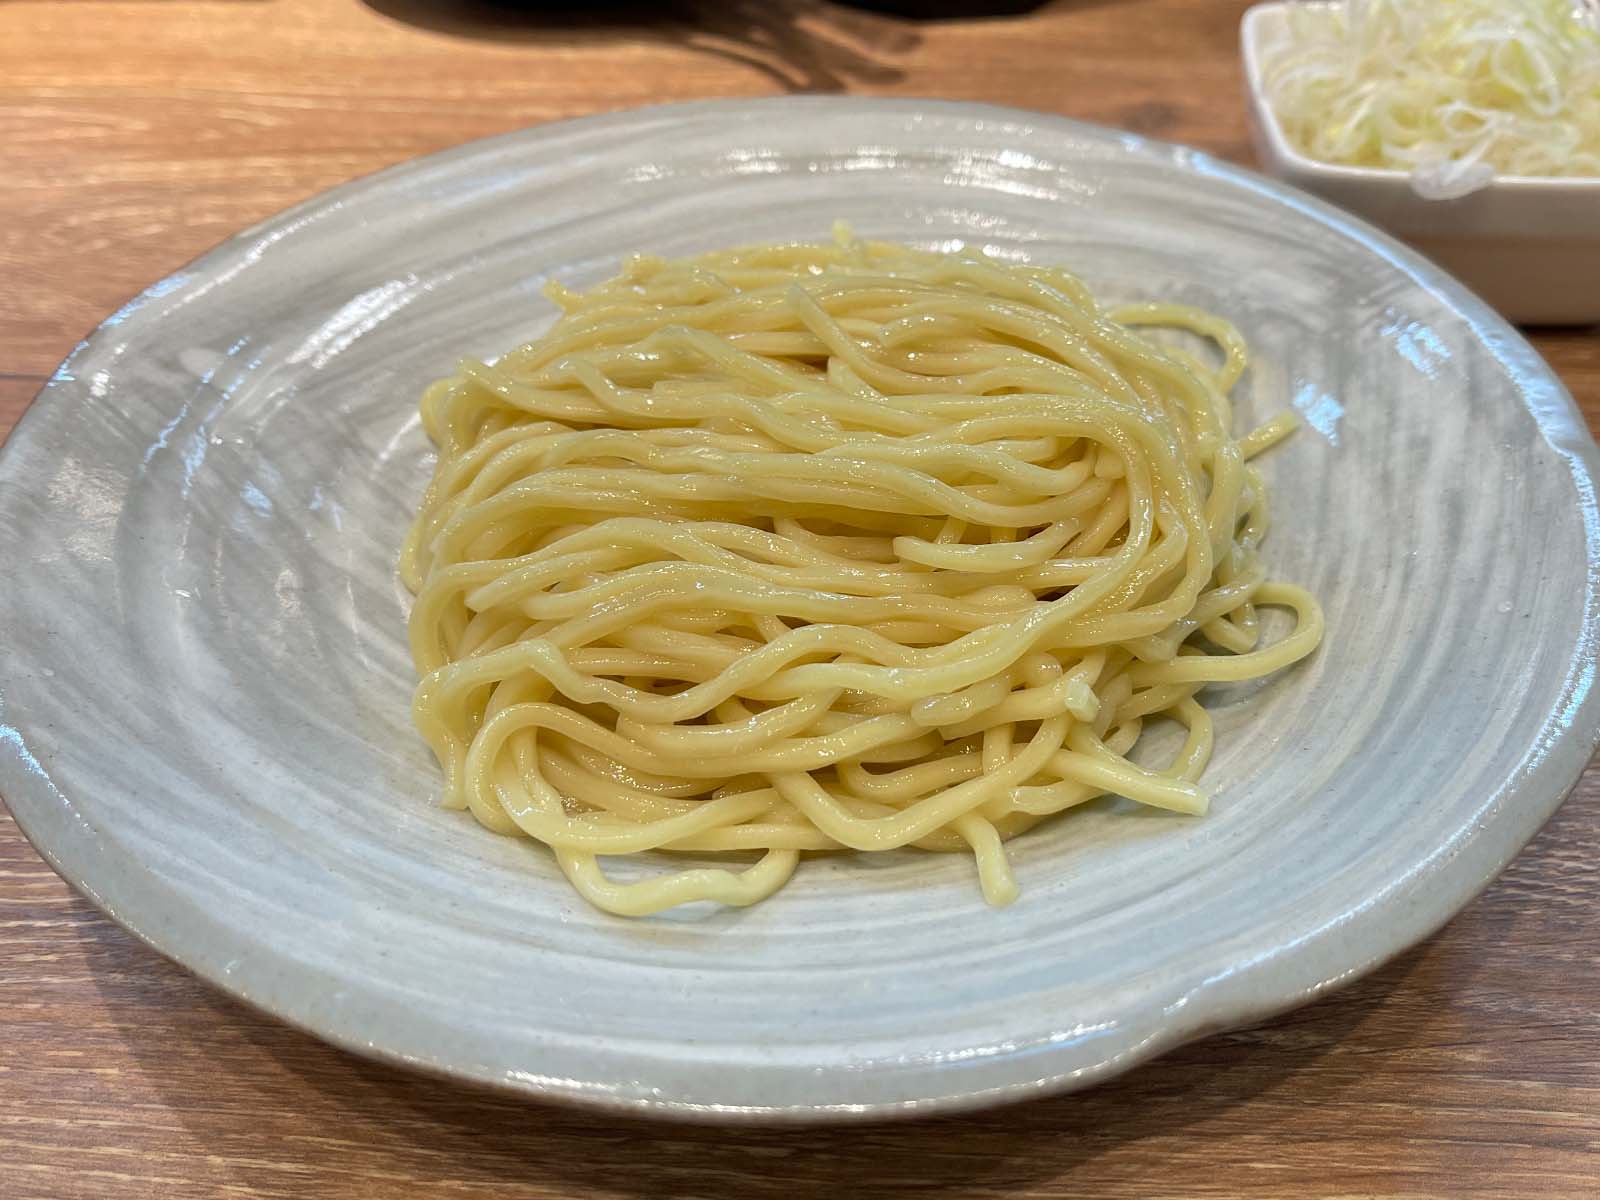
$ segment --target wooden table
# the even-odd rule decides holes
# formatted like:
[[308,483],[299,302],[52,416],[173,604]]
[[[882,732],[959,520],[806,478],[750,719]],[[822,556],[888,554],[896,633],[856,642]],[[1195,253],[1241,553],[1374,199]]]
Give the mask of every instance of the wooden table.
[[[970,1117],[838,1131],[713,1130],[598,1117],[488,1096],[363,1062],[245,1010],[135,943],[54,877],[0,811],[0,1197],[707,1197],[882,1196],[1107,1197],[1597,1197],[1600,1183],[1600,773],[1592,767],[1575,796],[1498,883],[1438,937],[1334,997],[1266,1025],[1193,1045],[1093,1091]],[[0,7],[0,433],[8,428],[77,338],[125,298],[239,228],[329,185],[462,140],[585,112],[686,98],[809,89],[992,100],[1117,124],[1249,161],[1235,42],[1242,2],[1212,0],[1076,0],[1005,19],[908,21],[805,0],[742,0],[677,8],[561,15],[558,6],[494,7],[402,0],[10,0]],[[1533,339],[1600,426],[1600,338],[1593,332],[1539,332]]]

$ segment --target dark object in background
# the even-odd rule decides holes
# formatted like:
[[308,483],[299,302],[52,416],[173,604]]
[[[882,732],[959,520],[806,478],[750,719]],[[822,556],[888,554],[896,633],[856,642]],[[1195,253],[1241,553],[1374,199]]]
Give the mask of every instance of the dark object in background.
[[913,18],[930,19],[1016,15],[1041,7],[1045,0],[835,0],[840,6],[864,9]]
[[[567,0],[362,0],[367,6],[393,20],[457,37],[515,44],[539,43],[594,44],[616,39],[676,44],[744,64],[763,73],[787,92],[837,92],[853,84],[888,85],[903,78],[898,60],[916,49],[924,36],[917,24],[942,19],[1005,18],[1040,7],[1045,0],[593,0],[578,6]],[[1111,0],[1066,0],[1105,3]]]
[[[362,0],[367,6],[391,19],[456,37],[515,44],[601,45],[616,40],[673,44],[738,62],[763,73],[786,92],[837,92],[857,83],[887,85],[903,78],[898,59],[914,51],[921,41],[920,18],[906,18],[835,0],[594,0],[580,6],[558,0]],[[996,0],[980,5],[969,0],[958,7],[1001,17],[1016,8],[1018,0]],[[933,0],[932,8],[950,7],[950,0]]]
[[[523,15],[536,14],[553,19],[565,18],[580,24],[596,18],[635,16],[648,19],[689,14],[702,7],[691,0],[595,0],[576,8],[567,0],[441,0],[435,4],[425,0],[415,0],[397,7],[473,11],[485,14]],[[798,3],[769,5],[813,14],[828,7],[869,11],[916,19],[974,18],[1016,15],[1042,7],[1048,0],[802,0]]]

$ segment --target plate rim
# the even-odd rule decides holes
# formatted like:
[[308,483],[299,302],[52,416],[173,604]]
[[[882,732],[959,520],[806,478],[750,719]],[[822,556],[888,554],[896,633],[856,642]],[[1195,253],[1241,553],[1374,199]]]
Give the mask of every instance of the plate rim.
[[[139,941],[246,1006],[351,1053],[439,1077],[529,1098],[618,1113],[718,1122],[805,1123],[870,1120],[967,1110],[1085,1087],[1194,1040],[1300,1006],[1375,969],[1433,934],[1488,886],[1543,826],[1573,789],[1600,741],[1600,693],[1586,683],[1546,750],[1509,785],[1503,802],[1479,828],[1456,835],[1449,862],[1436,865],[1396,919],[1368,931],[1370,951],[1335,974],[1304,970],[1326,937],[1308,938],[1238,972],[1253,980],[1255,998],[1220,1003],[1189,1005],[1135,1045],[1110,1048],[1075,1066],[1058,1051],[1047,1053],[1032,1073],[1002,1086],[864,1103],[784,1103],[732,1106],[595,1091],[575,1081],[498,1072],[481,1064],[449,1062],[363,1037],[361,1023],[339,1013],[312,1015],[311,1005],[263,995],[260,980],[282,962],[269,954],[253,969],[224,969],[235,949],[259,947],[239,933],[233,946],[183,935],[182,920],[199,920],[198,906],[132,885],[116,871],[101,872],[113,885],[97,889],[93,863],[103,844],[97,831],[55,817],[60,795],[5,711],[6,688],[0,679],[0,738],[18,751],[0,756],[0,796],[29,843],[70,886]],[[0,448],[0,482],[8,480],[46,405],[69,400],[74,360],[147,299],[167,294],[250,242],[384,184],[525,143],[554,140],[566,132],[720,113],[735,121],[772,108],[876,109],[884,115],[925,112],[1039,125],[1061,134],[1117,139],[1132,152],[1222,180],[1298,210],[1378,255],[1446,302],[1512,376],[1538,381],[1547,398],[1538,404],[1525,386],[1516,395],[1549,445],[1570,467],[1586,535],[1588,589],[1572,662],[1592,674],[1600,660],[1600,506],[1595,502],[1600,453],[1564,383],[1520,333],[1448,273],[1368,223],[1297,189],[1194,148],[1064,116],[987,103],[901,97],[771,96],[674,102],[575,117],[511,130],[414,157],[320,191],[231,235],[138,293],[84,336],[31,401]],[[1036,1070],[1054,1057],[1056,1069],[1041,1078]]]

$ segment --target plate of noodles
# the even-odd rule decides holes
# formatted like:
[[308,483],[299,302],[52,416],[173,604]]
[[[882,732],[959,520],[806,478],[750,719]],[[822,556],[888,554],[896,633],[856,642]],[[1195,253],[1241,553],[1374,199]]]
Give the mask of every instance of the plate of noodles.
[[1600,555],[1594,447],[1562,386],[1512,328],[1434,266],[1338,210],[1203,154],[1052,117],[966,104],[789,97],[676,106],[561,123],[471,144],[335,189],[242,234],[127,304],[64,362],[0,455],[0,559],[29,565],[11,583],[0,694],[0,793],[51,865],[134,934],[224,989],[341,1047],[537,1097],[711,1119],[830,1119],[939,1111],[1079,1087],[1192,1038],[1311,999],[1431,933],[1509,862],[1571,788],[1595,744]]

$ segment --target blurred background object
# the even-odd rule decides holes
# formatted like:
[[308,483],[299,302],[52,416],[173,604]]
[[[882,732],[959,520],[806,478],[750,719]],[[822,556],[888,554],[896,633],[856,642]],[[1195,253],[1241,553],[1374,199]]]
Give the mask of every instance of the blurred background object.
[[851,82],[890,82],[900,77],[889,59],[914,47],[920,39],[915,26],[823,0],[670,0],[646,5],[635,0],[603,0],[577,7],[517,0],[365,0],[376,12],[421,28],[477,40],[582,44],[635,38],[688,47],[753,67],[790,91],[838,91]]
[[840,0],[850,6],[916,18],[982,17],[1023,13],[1040,7],[1046,0]]

